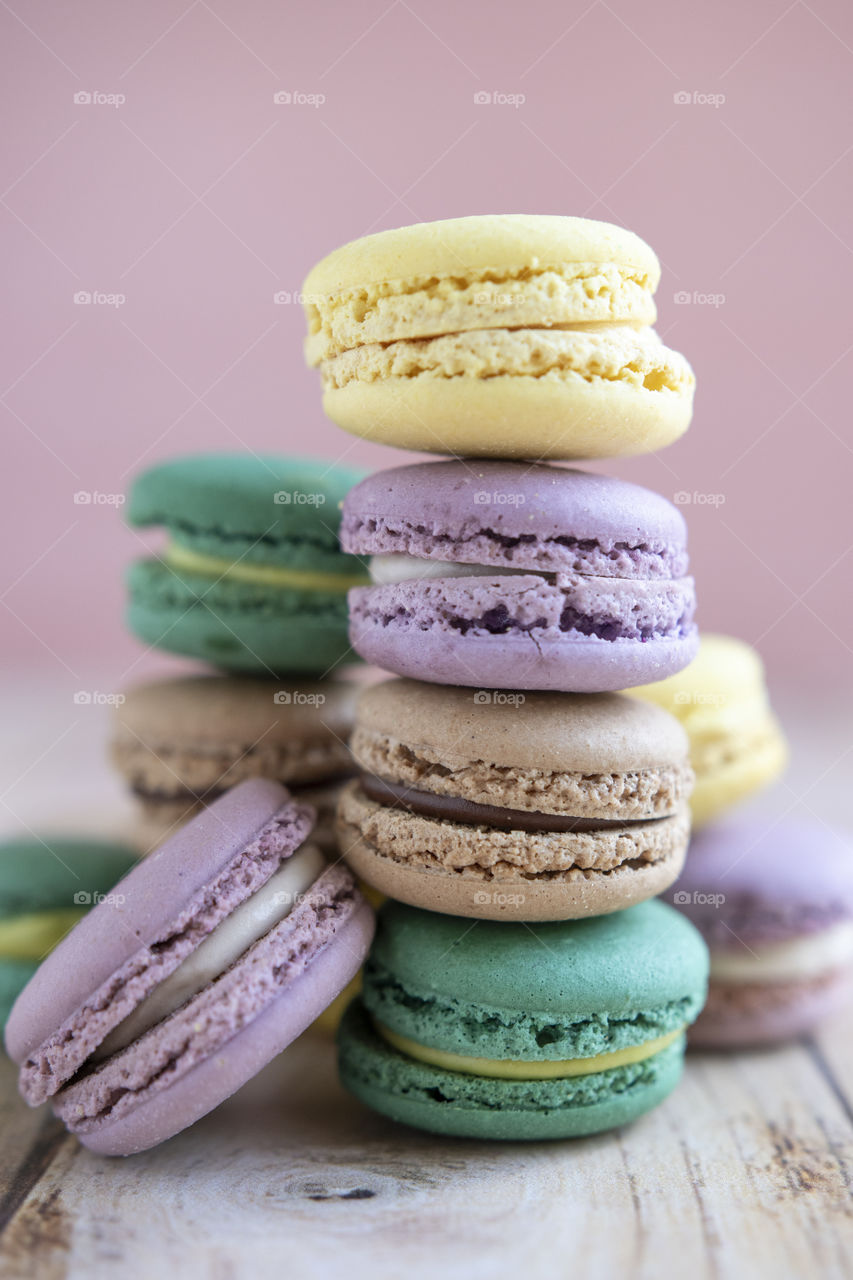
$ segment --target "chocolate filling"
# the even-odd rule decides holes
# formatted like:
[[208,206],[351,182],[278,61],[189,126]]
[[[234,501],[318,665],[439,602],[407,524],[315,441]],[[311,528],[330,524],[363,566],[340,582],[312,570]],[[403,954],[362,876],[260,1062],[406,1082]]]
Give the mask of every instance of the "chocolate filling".
[[637,819],[597,819],[514,809],[473,802],[461,797],[436,794],[389,782],[371,774],[362,774],[359,779],[362,790],[368,798],[386,807],[399,808],[424,816],[464,824],[492,826],[504,830],[518,830],[526,832],[585,833],[649,825],[666,820],[663,818]]

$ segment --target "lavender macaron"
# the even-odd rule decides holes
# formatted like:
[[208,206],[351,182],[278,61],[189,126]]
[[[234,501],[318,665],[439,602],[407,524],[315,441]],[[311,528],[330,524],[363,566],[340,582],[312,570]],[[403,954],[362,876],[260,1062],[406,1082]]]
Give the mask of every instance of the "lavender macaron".
[[686,525],[678,509],[658,494],[618,479],[554,466],[458,459],[393,468],[373,474],[350,491],[344,502],[341,539],[345,551],[370,559],[371,585],[349,590],[350,643],[364,659],[394,673],[436,683],[502,689],[604,692],[660,680],[686,667],[697,651],[694,583],[687,573]]
[[689,1036],[694,1045],[720,1048],[773,1043],[800,1035],[834,1012],[851,995],[853,965],[853,847],[849,839],[818,821],[741,817],[703,828],[691,842],[685,867],[667,898],[697,926],[709,946],[711,958],[708,1002]]
[[19,1089],[31,1107],[50,1099],[57,1117],[93,1152],[125,1156],[152,1147],[189,1126],[229,1096],[299,1035],[332,1001],[358,971],[373,936],[374,917],[346,867],[329,867],[311,840],[314,812],[273,781],[247,780],[224,795],[135,868],[74,929],[46,959],[17,1000],[5,1028],[8,1053],[20,1065]]

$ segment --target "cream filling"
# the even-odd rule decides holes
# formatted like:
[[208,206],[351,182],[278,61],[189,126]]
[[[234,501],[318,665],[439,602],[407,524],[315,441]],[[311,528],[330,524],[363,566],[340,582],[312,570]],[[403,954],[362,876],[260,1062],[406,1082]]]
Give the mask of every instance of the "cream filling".
[[711,952],[710,975],[712,980],[729,983],[784,982],[807,980],[848,964],[853,958],[853,923],[845,920],[817,934],[747,950],[717,950]]
[[401,553],[371,556],[368,567],[372,585],[390,585],[410,581],[445,578],[486,577],[492,578],[508,576],[531,575],[552,581],[555,575],[531,569],[470,564],[418,558]]
[[236,580],[276,587],[323,591],[344,591],[351,587],[366,582],[362,573],[341,574],[309,570],[300,570],[278,565],[263,565],[245,560],[234,561],[201,553],[175,542],[168,542],[162,557],[163,562],[176,570],[197,573],[218,579],[228,577]]
[[241,904],[216,927],[199,947],[186,958],[173,973],[156,987],[107,1037],[92,1056],[92,1060],[99,1061],[125,1047],[171,1014],[227,970],[256,942],[287,916],[303,895],[322,873],[326,865],[323,855],[316,846],[309,844],[287,859],[278,871],[254,894]]
[[563,1078],[592,1074],[645,1060],[675,1042],[685,1032],[683,1027],[646,1042],[592,1057],[545,1061],[513,1060],[499,1060],[463,1055],[426,1046],[394,1032],[378,1020],[374,1020],[377,1031],[386,1041],[403,1054],[432,1066],[475,1076],[503,1079],[528,1080]]

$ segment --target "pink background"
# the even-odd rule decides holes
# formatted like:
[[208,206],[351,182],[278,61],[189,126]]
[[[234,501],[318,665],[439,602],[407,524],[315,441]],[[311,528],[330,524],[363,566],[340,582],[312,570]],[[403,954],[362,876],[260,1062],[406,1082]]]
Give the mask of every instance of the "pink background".
[[[113,505],[74,505],[76,491],[122,494],[132,473],[161,457],[194,450],[246,447],[310,453],[372,467],[396,465],[407,456],[356,441],[322,418],[318,377],[302,365],[302,308],[272,301],[276,291],[296,292],[311,263],[346,239],[407,222],[489,211],[568,212],[625,223],[650,241],[663,260],[658,329],[694,363],[699,382],[695,419],[687,437],[659,455],[605,466],[666,494],[721,495],[721,502],[686,505],[704,627],[732,631],[759,645],[776,680],[836,680],[850,653],[850,386],[853,373],[850,133],[853,9],[846,1],[694,4],[529,0],[522,6],[440,0],[296,5],[257,0],[41,3],[12,0],[0,10],[4,118],[2,231],[8,324],[0,352],[4,441],[4,644],[13,661],[73,680],[82,669],[103,671],[102,689],[143,673],[154,661],[122,628],[122,568],[141,548]],[[77,291],[125,295],[122,306],[74,304]],[[320,105],[273,103],[279,90],[326,97]],[[520,106],[475,103],[477,93],[525,95]],[[122,105],[74,103],[75,93],[125,95]],[[692,95],[725,95],[715,106]],[[724,295],[717,306],[694,295]]]

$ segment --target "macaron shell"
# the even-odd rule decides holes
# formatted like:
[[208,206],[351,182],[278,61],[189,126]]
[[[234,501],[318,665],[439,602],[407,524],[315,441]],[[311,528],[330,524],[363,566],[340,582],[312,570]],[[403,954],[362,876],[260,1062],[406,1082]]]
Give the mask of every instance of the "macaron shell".
[[589,381],[578,374],[538,378],[509,374],[487,378],[401,378],[352,383],[323,392],[324,413],[342,429],[373,442],[421,452],[475,457],[544,460],[577,460],[629,456],[656,451],[677,440],[686,431],[692,416],[692,390],[653,390],[623,382]]
[[822,974],[819,978],[801,982],[741,984],[710,983],[707,1006],[689,1032],[689,1046],[699,1048],[744,1048],[776,1044],[806,1034],[848,1005],[853,994],[853,979],[847,969]]
[[759,739],[743,743],[741,751],[735,748],[730,758],[711,770],[704,769],[697,763],[695,784],[691,802],[694,828],[698,829],[731,810],[757,792],[768,786],[783,774],[788,762],[789,754],[787,743],[775,720],[769,720],[766,734]]
[[496,1140],[536,1140],[575,1137],[602,1131],[630,1122],[660,1103],[673,1089],[681,1076],[684,1047],[683,1039],[639,1064],[583,1077],[548,1081],[511,1081],[479,1078],[424,1065],[393,1050],[374,1032],[359,1001],[355,1001],[345,1016],[339,1034],[339,1059],[342,1082],[355,1096],[376,1111],[396,1121],[438,1134]]
[[105,1155],[128,1155],[148,1149],[180,1132],[220,1104],[250,1079],[309,1026],[337,996],[356,973],[373,937],[374,921],[370,908],[364,902],[331,942],[307,966],[304,972],[240,1032],[227,1041],[215,1055],[202,1061],[186,1075],[115,1121],[103,1120],[78,1137],[89,1150]]
[[60,837],[47,834],[40,838],[12,839],[0,842],[0,921],[24,914],[86,906],[97,900],[98,895],[108,893],[133,866],[137,859],[135,851],[128,846],[98,839]]

